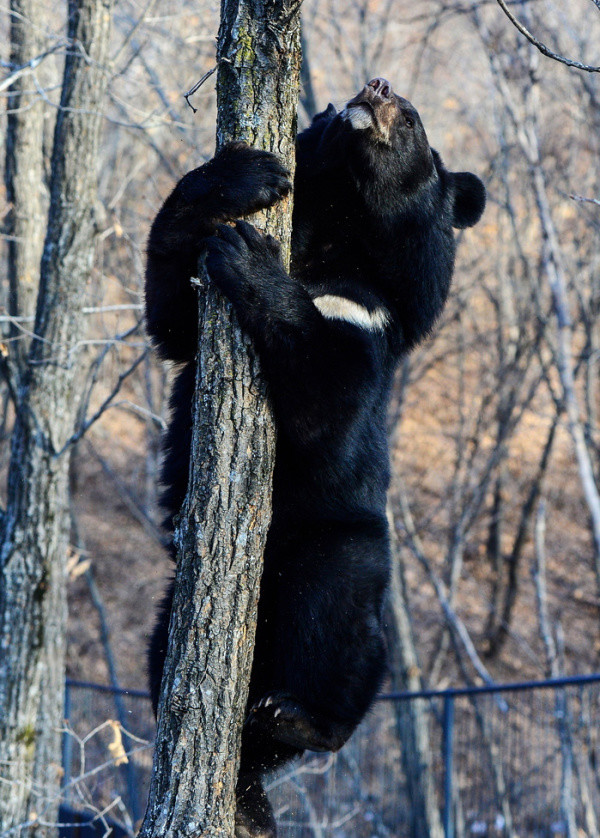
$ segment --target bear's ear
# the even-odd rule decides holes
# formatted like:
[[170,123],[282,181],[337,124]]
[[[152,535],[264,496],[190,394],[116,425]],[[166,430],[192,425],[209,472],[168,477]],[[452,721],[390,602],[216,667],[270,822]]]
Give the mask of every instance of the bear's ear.
[[325,110],[318,113],[313,117],[313,122],[324,120],[329,120],[337,115],[337,111],[335,107],[331,102]]
[[468,172],[451,173],[451,179],[454,191],[453,212],[453,226],[457,228],[471,227],[479,221],[484,210],[486,202],[486,193],[485,188],[481,180],[473,174]]

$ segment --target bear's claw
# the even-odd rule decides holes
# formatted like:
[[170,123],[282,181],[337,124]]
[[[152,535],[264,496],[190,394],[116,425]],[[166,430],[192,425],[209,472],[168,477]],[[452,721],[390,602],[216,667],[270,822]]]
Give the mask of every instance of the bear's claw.
[[251,707],[246,722],[246,726],[260,727],[266,734],[283,743],[302,750],[325,751],[338,750],[348,737],[349,730],[335,723],[319,723],[294,696],[284,692],[273,692],[264,696]]

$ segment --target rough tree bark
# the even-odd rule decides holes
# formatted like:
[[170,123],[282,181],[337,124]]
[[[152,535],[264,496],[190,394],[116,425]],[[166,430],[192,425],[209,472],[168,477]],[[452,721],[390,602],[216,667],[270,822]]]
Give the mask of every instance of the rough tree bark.
[[[33,324],[28,319],[34,316],[44,235],[47,198],[44,183],[43,158],[43,137],[44,105],[42,97],[35,91],[32,95],[33,83],[27,74],[18,77],[8,91],[5,163],[5,180],[7,200],[10,208],[6,221],[8,257],[9,314],[15,318],[26,318],[22,324],[29,332]],[[10,61],[13,68],[22,67],[41,53],[44,44],[40,27],[34,23],[40,10],[37,0],[11,0],[10,37]],[[13,358],[13,371],[24,359],[28,342],[19,328],[20,322],[10,325],[9,336],[14,339],[11,354]]]
[[[235,796],[240,739],[252,657],[263,549],[270,520],[270,486],[274,454],[274,429],[253,348],[233,320],[230,305],[207,283],[201,285],[200,330],[191,476],[178,534],[179,553],[169,645],[162,685],[153,777],[147,811],[140,837],[161,836],[232,836],[234,831]],[[299,1],[295,0],[222,0],[218,48],[218,104],[217,145],[236,138],[278,153],[292,170],[300,62]],[[289,254],[292,203],[287,199],[265,215],[263,227],[282,241],[284,254]]]
[[60,731],[63,716],[64,654],[66,623],[66,566],[69,526],[68,495],[69,440],[73,432],[83,376],[82,347],[86,318],[82,310],[89,301],[95,230],[96,168],[101,122],[101,105],[107,79],[104,65],[107,57],[112,0],[69,0],[69,48],[65,63],[61,101],[55,129],[49,219],[43,255],[33,340],[22,373],[11,445],[7,501],[0,530],[0,822],[5,830],[23,831],[32,836],[50,836],[56,816],[60,774]]

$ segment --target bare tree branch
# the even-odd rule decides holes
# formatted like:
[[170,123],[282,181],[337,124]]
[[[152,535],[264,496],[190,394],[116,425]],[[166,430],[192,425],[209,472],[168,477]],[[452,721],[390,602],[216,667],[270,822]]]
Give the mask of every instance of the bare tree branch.
[[59,42],[15,69],[0,81],[0,93],[10,87],[22,76],[33,71],[45,58],[68,46],[68,42],[64,41]]
[[111,392],[105,399],[100,406],[90,418],[81,422],[80,426],[75,432],[67,441],[57,455],[60,456],[66,449],[79,441],[89,429],[104,413],[113,403],[115,398],[119,393],[124,382],[137,368],[146,357],[149,351],[147,347],[128,368],[119,375],[118,379]]
[[[573,60],[554,52],[547,46],[537,39],[511,12],[505,0],[496,0],[498,4],[515,27],[522,34],[544,55],[571,67],[589,72],[600,72],[600,66],[593,66],[584,64]],[[600,8],[600,0],[592,0],[597,7]]]
[[[416,530],[404,488],[400,480],[397,480],[398,497],[407,541],[413,553],[424,568],[433,586],[451,631],[452,639],[458,639],[459,644],[467,655],[473,667],[486,685],[494,685],[494,681],[478,654],[466,627],[451,606],[443,584],[434,570],[426,555]],[[501,699],[503,707],[506,703]]]
[[[570,197],[574,200],[580,202],[591,203],[600,206],[600,200],[592,198],[583,197],[581,196],[571,195]],[[600,3],[600,0],[593,0],[596,2]]]

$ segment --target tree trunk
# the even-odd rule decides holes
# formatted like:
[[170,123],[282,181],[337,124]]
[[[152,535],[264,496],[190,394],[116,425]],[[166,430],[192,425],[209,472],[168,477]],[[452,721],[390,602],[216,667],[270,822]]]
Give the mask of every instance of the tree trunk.
[[[428,719],[429,713],[424,700],[395,701],[396,726],[401,745],[402,761],[410,802],[410,838],[442,838],[443,834],[439,809],[437,804],[435,781],[431,757],[432,752],[429,734]],[[390,590],[388,597],[386,619],[386,629],[392,690],[416,692],[422,689],[421,677],[408,607],[403,566],[390,502],[388,504],[388,517],[390,524],[392,548],[392,568]]]
[[73,432],[83,375],[82,347],[94,250],[94,207],[96,196],[96,169],[101,120],[101,104],[107,81],[104,66],[107,58],[112,0],[69,0],[69,48],[65,65],[61,102],[55,130],[49,218],[43,256],[33,341],[22,372],[15,426],[12,437],[7,500],[0,537],[0,821],[5,830],[26,823],[28,836],[50,835],[46,824],[56,821],[60,770],[60,731],[63,715],[64,663],[66,620],[66,565],[69,526],[68,495],[69,440]]
[[542,235],[541,269],[546,275],[552,296],[553,307],[556,318],[556,340],[555,363],[560,379],[568,429],[572,439],[581,483],[590,519],[590,532],[592,539],[597,592],[600,597],[600,488],[597,484],[591,454],[587,447],[577,391],[575,385],[572,325],[568,294],[568,282],[563,263],[561,249],[548,195],[547,178],[542,165],[539,137],[538,115],[539,111],[539,80],[537,74],[537,63],[532,56],[530,73],[532,80],[525,99],[526,123],[522,136],[518,135],[530,165],[533,191],[537,206]]
[[[205,283],[200,300],[200,334],[190,483],[178,534],[179,553],[169,644],[162,684],[153,776],[147,813],[139,836],[207,836],[233,836],[240,737],[246,703],[253,648],[262,557],[270,519],[270,487],[274,456],[274,429],[254,351],[232,318],[230,305]],[[288,0],[222,0],[218,50],[218,146],[230,139],[244,139],[254,146],[278,152],[292,170],[300,60],[299,3]],[[288,199],[266,214],[266,229],[282,241],[284,255],[289,258],[292,202]]]
[[[20,326],[30,332],[34,323],[28,319],[34,317],[45,226],[44,213],[47,203],[44,185],[43,156],[43,138],[44,104],[40,94],[27,94],[33,86],[30,78],[26,74],[18,77],[9,90],[7,98],[7,120],[5,166],[6,195],[10,208],[6,221],[6,229],[8,248],[8,283],[9,291],[8,310],[12,317],[25,319],[10,325],[9,334],[12,339],[11,354],[15,365],[25,359],[28,342]],[[33,0],[11,0],[10,38],[11,42],[10,60],[13,67],[23,66],[40,54],[44,43],[39,25],[34,22],[40,6]]]
[[313,85],[311,67],[308,51],[308,47],[305,35],[305,27],[302,25],[301,32],[302,62],[301,65],[300,80],[301,84],[300,101],[309,123],[316,114],[318,109],[316,96]]

